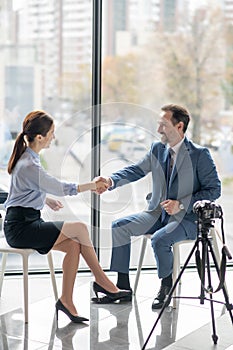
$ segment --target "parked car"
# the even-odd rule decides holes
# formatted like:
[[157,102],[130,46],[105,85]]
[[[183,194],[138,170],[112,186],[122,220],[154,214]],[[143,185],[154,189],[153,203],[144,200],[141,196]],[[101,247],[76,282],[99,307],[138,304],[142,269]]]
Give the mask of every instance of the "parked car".
[[145,138],[145,134],[144,130],[135,126],[121,125],[116,125],[106,130],[102,139],[103,143],[107,144],[108,150],[114,152],[118,151],[121,149],[122,143],[124,143],[143,142]]

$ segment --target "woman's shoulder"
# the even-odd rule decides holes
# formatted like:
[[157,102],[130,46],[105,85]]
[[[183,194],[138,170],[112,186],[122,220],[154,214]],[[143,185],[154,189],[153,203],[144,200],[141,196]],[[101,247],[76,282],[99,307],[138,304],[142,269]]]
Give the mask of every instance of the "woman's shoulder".
[[26,150],[21,156],[16,165],[16,167],[15,167],[17,171],[20,171],[21,169],[28,170],[28,168],[37,167],[39,166],[38,160],[37,162],[30,153]]

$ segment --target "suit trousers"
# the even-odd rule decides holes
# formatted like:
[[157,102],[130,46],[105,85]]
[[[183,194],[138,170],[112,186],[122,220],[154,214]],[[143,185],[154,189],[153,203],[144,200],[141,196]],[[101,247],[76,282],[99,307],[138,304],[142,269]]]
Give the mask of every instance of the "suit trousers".
[[[118,219],[112,223],[112,253],[110,269],[109,270],[128,274],[129,272],[131,245],[131,236],[138,236],[146,234],[152,234],[151,243],[157,265],[158,278],[164,278],[168,276],[172,273],[173,265],[173,254],[172,247],[174,243],[188,239],[195,239],[197,234],[196,224],[184,219],[180,222],[171,219],[171,217],[167,215],[164,221],[161,223],[161,210],[157,211],[145,211],[122,218]],[[188,222],[188,233],[185,228]]]

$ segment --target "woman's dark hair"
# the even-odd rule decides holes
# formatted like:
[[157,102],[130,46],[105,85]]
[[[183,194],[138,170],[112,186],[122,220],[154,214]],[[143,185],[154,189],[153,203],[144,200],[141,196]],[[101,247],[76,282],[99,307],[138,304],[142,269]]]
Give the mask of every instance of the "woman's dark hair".
[[21,156],[25,152],[27,145],[25,140],[25,136],[29,143],[34,141],[35,137],[38,135],[46,136],[47,133],[50,129],[53,124],[53,119],[49,114],[44,111],[37,110],[29,113],[25,118],[23,122],[23,130],[18,136],[15,141],[14,147],[8,165],[8,173],[11,174],[17,162]]
[[171,120],[173,124],[174,125],[175,125],[181,121],[182,123],[183,121],[183,132],[185,133],[186,131],[191,117],[189,111],[185,108],[181,106],[174,104],[166,104],[168,105],[164,105],[161,109],[163,111],[170,111],[172,112],[172,116]]

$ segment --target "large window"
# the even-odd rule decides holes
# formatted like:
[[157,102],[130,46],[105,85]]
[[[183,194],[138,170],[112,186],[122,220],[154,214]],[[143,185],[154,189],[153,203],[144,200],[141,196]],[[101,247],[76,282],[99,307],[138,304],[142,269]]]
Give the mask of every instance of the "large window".
[[[37,0],[0,0],[0,89],[1,93],[0,128],[1,135],[0,140],[0,187],[5,188],[9,187],[9,179],[6,168],[15,138],[22,128],[22,122],[27,113],[34,109],[42,109],[48,111],[54,118],[56,126],[56,140],[46,152],[41,155],[42,163],[49,173],[63,180],[74,182],[84,182],[90,180],[91,120],[90,114],[91,96],[91,63],[92,29],[92,2],[88,0],[45,1]],[[90,198],[80,196],[62,198],[64,210],[56,214],[46,207],[43,211],[43,215],[46,220],[83,220],[90,226]],[[34,255],[31,262],[34,267],[42,268],[46,260],[38,254]],[[56,266],[61,268],[61,254],[56,252],[55,256]],[[11,263],[8,268],[17,268],[18,261],[12,256]]]
[[[101,175],[108,175],[124,166],[140,159],[148,149],[153,140],[160,140],[157,131],[157,121],[160,108],[165,103],[174,102],[187,106],[193,117],[188,136],[195,142],[208,146],[216,162],[223,186],[222,195],[218,202],[223,207],[227,245],[233,253],[232,229],[233,223],[231,212],[233,181],[232,126],[233,116],[233,77],[232,73],[233,53],[233,20],[232,11],[233,1],[181,0],[176,1],[154,0],[103,0],[102,81],[101,132]],[[56,124],[56,142],[41,156],[44,167],[52,174],[66,181],[84,182],[91,179],[91,128],[92,119],[91,100],[92,26],[92,0],[20,0],[0,0],[0,89],[1,93],[0,114],[0,187],[9,187],[9,182],[6,167],[15,137],[21,129],[22,119],[33,109],[44,109],[54,117]],[[102,195],[100,202],[100,260],[103,267],[108,269],[111,250],[111,221],[146,208],[146,196],[151,188],[151,180],[149,176],[139,182]],[[91,231],[91,195],[86,194],[62,199],[64,206],[63,212],[54,213],[47,208],[43,212],[45,220],[84,220]],[[131,267],[137,264],[140,239],[134,239]],[[43,268],[43,258],[37,254],[33,259],[35,267]],[[155,266],[152,250],[148,249],[146,264]],[[60,254],[56,254],[56,266],[60,268]],[[12,267],[17,267],[18,262],[12,259]]]
[[[222,183],[222,196],[218,201],[223,209],[227,244],[233,252],[231,206],[233,171],[232,135],[233,115],[233,78],[232,73],[233,51],[233,25],[232,8],[233,2],[229,1],[139,1],[113,1],[104,0],[105,15],[104,20],[102,97],[104,103],[102,117],[102,173],[108,175],[128,164],[138,160],[144,155],[152,140],[160,140],[157,131],[157,120],[160,108],[164,104],[172,102],[187,106],[192,115],[192,123],[187,136],[199,144],[208,146],[216,163]],[[139,211],[146,207],[146,195],[150,188],[150,176],[141,181],[102,195],[102,222],[101,226],[102,264],[109,266],[109,256],[111,249],[111,222],[117,218]],[[131,266],[137,265],[141,239],[136,238],[133,244]],[[151,249],[149,249],[144,264],[155,265]],[[221,224],[216,219],[216,225]]]

